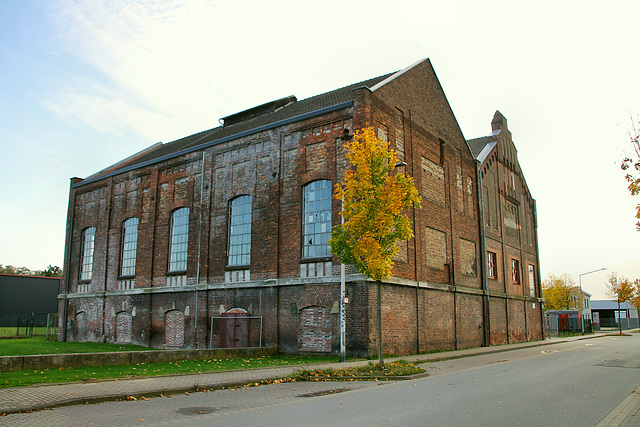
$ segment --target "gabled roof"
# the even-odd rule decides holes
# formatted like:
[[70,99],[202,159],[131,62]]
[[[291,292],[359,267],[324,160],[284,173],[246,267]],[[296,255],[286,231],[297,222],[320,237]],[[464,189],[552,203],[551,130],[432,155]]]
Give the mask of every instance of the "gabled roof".
[[[92,181],[154,163],[244,136],[286,123],[304,119],[306,115],[315,113],[320,114],[326,109],[337,108],[345,108],[351,105],[353,98],[352,91],[360,87],[370,88],[390,77],[396,73],[391,73],[356,83],[325,93],[298,101],[294,96],[287,97],[246,110],[242,112],[226,116],[225,121],[231,119],[232,124],[220,126],[204,131],[167,143],[159,143],[109,167],[76,184],[75,187]],[[261,111],[265,113],[252,116],[255,111]],[[275,108],[263,108],[271,105]]]

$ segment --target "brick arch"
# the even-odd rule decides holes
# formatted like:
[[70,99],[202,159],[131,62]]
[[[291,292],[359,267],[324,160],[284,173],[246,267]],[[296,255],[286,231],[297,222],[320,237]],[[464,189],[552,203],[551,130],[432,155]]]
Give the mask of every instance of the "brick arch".
[[318,306],[330,309],[333,305],[333,301],[329,298],[316,295],[308,295],[298,300],[296,304],[301,309],[313,306]]
[[331,352],[333,333],[333,317],[329,308],[318,305],[306,306],[300,310],[298,334],[299,352],[326,353]]
[[86,311],[80,311],[75,314],[75,322],[74,333],[76,341],[88,341],[88,315]]
[[121,311],[116,313],[115,330],[115,341],[118,343],[130,343],[132,340],[132,315],[127,311]]
[[183,347],[184,345],[185,326],[184,317],[184,313],[178,310],[171,310],[166,312],[165,311],[164,320],[165,345],[169,347]]

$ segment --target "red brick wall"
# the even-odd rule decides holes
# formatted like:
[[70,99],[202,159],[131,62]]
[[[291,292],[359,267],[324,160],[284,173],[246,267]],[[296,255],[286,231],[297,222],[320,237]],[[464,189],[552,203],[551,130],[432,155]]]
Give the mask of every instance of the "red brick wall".
[[[69,339],[105,341],[118,340],[118,313],[131,319],[131,342],[156,347],[169,346],[201,347],[219,344],[218,331],[211,329],[211,318],[234,307],[263,318],[263,345],[277,344],[281,352],[339,350],[337,303],[340,297],[337,273],[329,278],[300,278],[301,263],[318,260],[301,260],[302,186],[316,179],[329,179],[335,186],[348,166],[341,135],[344,129],[354,130],[370,125],[382,129],[407,164],[401,171],[414,177],[417,188],[424,194],[423,209],[407,211],[414,224],[415,237],[401,244],[403,253],[397,258],[393,283],[383,284],[383,343],[386,354],[482,345],[484,331],[480,255],[475,164],[430,64],[426,61],[379,90],[355,89],[353,106],[251,135],[77,187],[72,192],[66,259],[69,291],[67,335]],[[245,194],[253,196],[250,283],[225,283],[229,199]],[[358,281],[348,283],[347,326],[347,348],[355,354],[377,353],[377,285]],[[524,302],[504,299],[503,294],[491,297],[492,341],[503,342],[507,333],[510,341],[538,336],[535,309],[529,309],[525,323]],[[167,287],[171,211],[181,207],[189,207],[189,252],[185,283],[179,287]],[[138,250],[134,291],[118,290],[123,222],[128,218],[139,217]],[[78,269],[82,231],[89,226],[97,227],[93,274],[87,295],[78,294]],[[503,266],[512,255],[521,260],[523,285],[510,288],[504,274],[488,286],[493,291],[525,295],[527,264],[535,263],[535,251],[504,252]],[[314,315],[321,338],[316,342],[301,331]],[[431,180],[423,166],[427,160],[443,171],[444,182]],[[333,199],[333,224],[339,223],[340,201]],[[436,246],[427,230],[437,230],[443,237]],[[497,237],[492,245],[502,254],[502,241]],[[437,184],[441,197],[427,197]],[[437,252],[437,265],[426,258]],[[173,320],[183,328],[168,327]],[[337,271],[338,259],[329,260]],[[120,336],[127,336],[123,322]],[[85,319],[78,325],[76,313]],[[152,289],[140,295],[138,289]]]
[[502,298],[490,298],[489,306],[490,308],[490,317],[491,333],[490,335],[491,345],[497,345],[509,343],[508,328],[507,312],[506,308],[507,300]]

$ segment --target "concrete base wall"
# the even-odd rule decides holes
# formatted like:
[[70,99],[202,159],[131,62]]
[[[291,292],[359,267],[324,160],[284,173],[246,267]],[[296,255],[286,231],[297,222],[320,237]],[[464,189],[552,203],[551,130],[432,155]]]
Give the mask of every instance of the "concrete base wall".
[[31,370],[77,366],[120,365],[188,360],[214,359],[226,359],[244,357],[254,357],[269,356],[277,353],[277,349],[273,347],[264,347],[260,348],[251,347],[247,348],[223,349],[173,350],[142,351],[105,353],[89,353],[15,356],[0,356],[0,372],[5,372],[23,370]]

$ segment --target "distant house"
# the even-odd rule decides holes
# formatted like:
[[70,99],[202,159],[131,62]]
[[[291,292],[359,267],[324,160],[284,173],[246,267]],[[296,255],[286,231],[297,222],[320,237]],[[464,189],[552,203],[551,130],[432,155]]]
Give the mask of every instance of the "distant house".
[[609,300],[593,300],[591,303],[591,310],[595,329],[606,328],[619,328],[618,322],[620,322],[622,329],[626,330],[640,327],[640,323],[638,309],[633,306],[628,302],[620,303],[619,307],[617,302]]
[[33,313],[58,313],[58,296],[61,285],[61,278],[44,277],[9,274],[0,274],[0,327],[17,326],[18,316]]
[[[547,328],[556,329],[560,331],[583,331],[592,331],[593,324],[592,324],[591,301],[591,294],[583,290],[579,290],[579,286],[574,286],[573,289],[575,291],[571,299],[571,306],[563,310],[546,310],[545,315],[546,316]],[[578,319],[583,318],[583,326],[582,328]],[[582,296],[579,296],[581,291]]]

